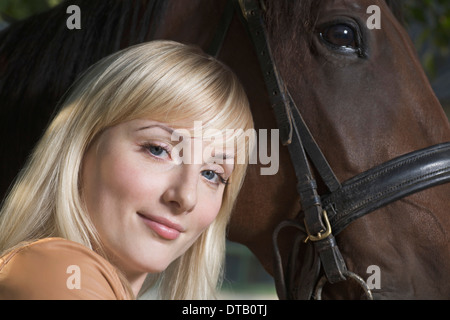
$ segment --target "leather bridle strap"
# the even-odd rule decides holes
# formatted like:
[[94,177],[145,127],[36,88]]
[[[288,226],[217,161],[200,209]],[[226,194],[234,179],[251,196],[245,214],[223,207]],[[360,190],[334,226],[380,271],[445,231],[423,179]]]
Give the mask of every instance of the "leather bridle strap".
[[[272,105],[283,144],[287,145],[298,182],[297,189],[304,214],[304,223],[322,263],[326,276],[331,283],[345,280],[346,266],[337,246],[335,239],[327,223],[327,218],[322,207],[321,199],[317,192],[317,184],[312,173],[306,153],[306,151],[321,177],[332,193],[340,188],[340,184],[317,144],[314,140],[281,78],[276,68],[268,42],[262,10],[257,0],[234,0],[239,5],[241,18],[246,26],[254,45],[262,71]],[[285,296],[283,288],[276,288],[281,299]]]
[[219,21],[216,33],[213,37],[212,41],[206,51],[208,54],[217,58],[217,57],[220,52],[231,24],[231,22],[235,13],[235,5],[233,1],[227,1],[225,7],[224,11],[220,20]]
[[[240,7],[237,11],[253,42],[270,99],[280,133],[280,138],[283,144],[289,147],[296,138],[302,153],[306,152],[317,171],[330,192],[338,190],[341,185],[309,130],[284,83],[280,77],[272,56],[271,50],[268,44],[267,34],[261,8],[257,0],[230,0]],[[303,167],[307,167],[308,162],[306,160]],[[297,130],[297,138],[293,137]],[[304,180],[304,176],[300,181]]]
[[335,236],[354,220],[379,208],[409,195],[431,187],[450,182],[450,143],[443,143],[412,152],[389,161],[360,174],[344,182],[341,189],[322,197],[323,204],[327,212]]

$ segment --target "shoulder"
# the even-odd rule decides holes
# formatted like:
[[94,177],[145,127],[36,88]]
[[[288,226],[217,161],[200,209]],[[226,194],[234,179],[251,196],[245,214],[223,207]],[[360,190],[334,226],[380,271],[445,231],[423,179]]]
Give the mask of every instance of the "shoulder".
[[0,258],[0,299],[127,299],[126,294],[116,270],[109,262],[93,251],[80,244],[60,238],[47,238],[18,247]]

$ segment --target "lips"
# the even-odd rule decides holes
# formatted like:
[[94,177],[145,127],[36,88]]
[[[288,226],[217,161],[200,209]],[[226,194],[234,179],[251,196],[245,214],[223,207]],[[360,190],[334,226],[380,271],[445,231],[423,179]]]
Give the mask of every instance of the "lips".
[[139,216],[147,226],[159,236],[164,239],[169,240],[174,240],[178,238],[183,231],[184,233],[184,228],[177,224],[172,222],[165,218],[161,217],[154,216],[146,214],[138,213]]

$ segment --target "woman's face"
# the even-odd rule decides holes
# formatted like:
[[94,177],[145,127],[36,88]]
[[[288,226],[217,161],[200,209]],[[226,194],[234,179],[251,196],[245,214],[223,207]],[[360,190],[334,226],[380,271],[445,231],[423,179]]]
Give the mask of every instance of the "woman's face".
[[[205,160],[188,163],[175,156],[174,147],[179,145],[179,141],[173,141],[172,134],[173,129],[162,123],[148,120],[132,120],[107,129],[94,141],[87,151],[83,160],[82,183],[82,193],[89,213],[105,248],[113,263],[121,269],[129,279],[150,272],[161,272],[173,261],[185,252],[199,236],[214,220],[220,209],[226,180],[230,177],[234,164],[217,164],[209,159],[203,159],[202,149],[191,148],[192,156]],[[202,140],[200,144],[206,148],[210,141]],[[213,155],[222,159],[226,153]],[[183,141],[200,139],[184,137]]]

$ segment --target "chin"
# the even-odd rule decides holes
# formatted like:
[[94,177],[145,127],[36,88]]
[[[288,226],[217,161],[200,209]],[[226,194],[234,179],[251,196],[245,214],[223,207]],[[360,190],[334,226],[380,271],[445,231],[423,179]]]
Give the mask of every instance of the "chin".
[[148,252],[148,250],[145,254],[141,254],[134,256],[137,257],[133,259],[136,263],[139,269],[146,273],[160,273],[166,270],[169,266],[174,260],[169,258],[171,257],[166,257],[162,259],[157,259],[168,253],[158,252]]

